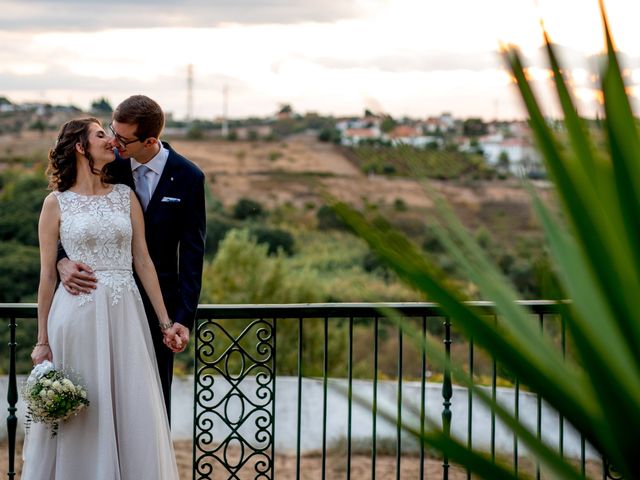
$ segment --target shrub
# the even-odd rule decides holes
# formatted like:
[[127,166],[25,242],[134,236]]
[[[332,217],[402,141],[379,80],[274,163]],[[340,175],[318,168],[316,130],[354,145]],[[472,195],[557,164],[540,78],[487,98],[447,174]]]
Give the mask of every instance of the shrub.
[[204,132],[202,128],[198,122],[193,122],[188,128],[186,134],[187,139],[192,140],[201,140],[204,136]]
[[346,224],[339,218],[331,207],[326,205],[322,205],[316,213],[316,216],[319,230],[328,230],[332,229],[339,230],[343,230],[347,229]]
[[393,206],[395,211],[402,212],[407,211],[408,209],[406,202],[401,198],[396,198],[394,201]]
[[262,205],[256,201],[249,199],[245,198],[241,198],[235,205],[233,209],[233,218],[240,220],[243,220],[261,217],[264,213]]
[[214,257],[218,250],[219,244],[233,227],[232,225],[216,216],[211,215],[207,217],[205,247],[205,255],[208,257]]
[[272,255],[276,254],[280,251],[285,254],[291,256],[294,252],[294,238],[290,233],[284,230],[273,228],[267,228],[262,227],[258,228],[251,228],[250,233],[251,237],[254,238],[257,243],[267,245],[268,249],[268,254]]
[[39,259],[39,249],[35,246],[22,245],[15,242],[0,242],[0,303],[7,302],[12,302],[31,301],[35,300],[38,285],[40,264]]
[[26,245],[37,246],[38,242],[37,228],[39,215],[43,201],[47,194],[45,177],[42,171],[28,172],[19,170],[6,171],[0,176],[3,187],[0,193],[0,241],[15,241]]
[[268,160],[272,162],[273,162],[277,160],[282,157],[283,154],[281,152],[277,151],[270,151],[268,155]]

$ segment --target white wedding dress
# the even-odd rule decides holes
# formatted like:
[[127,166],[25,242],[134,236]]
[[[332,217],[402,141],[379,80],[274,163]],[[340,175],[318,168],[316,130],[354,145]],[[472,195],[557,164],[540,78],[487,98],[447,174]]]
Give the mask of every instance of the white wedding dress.
[[132,272],[130,204],[130,188],[117,183],[107,195],[85,196],[68,191],[55,193],[61,210],[60,237],[68,258],[88,264],[93,268],[98,279],[97,288],[91,293],[73,297],[60,285],[54,297],[48,320],[48,333],[55,366],[78,374],[86,386],[90,405],[77,416],[61,424],[57,436],[51,439],[49,430],[39,423],[32,423],[25,438],[22,480],[178,480],[178,474],[153,346],[143,305]]

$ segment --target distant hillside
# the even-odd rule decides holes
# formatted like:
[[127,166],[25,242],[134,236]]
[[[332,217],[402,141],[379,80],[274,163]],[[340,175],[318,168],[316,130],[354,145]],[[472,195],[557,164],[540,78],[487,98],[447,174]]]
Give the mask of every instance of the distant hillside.
[[[270,208],[287,203],[300,208],[312,208],[325,203],[324,195],[328,194],[360,207],[373,207],[404,217],[426,220],[424,215],[434,204],[421,181],[407,176],[367,174],[357,167],[353,159],[345,156],[344,149],[317,141],[313,136],[297,136],[282,142],[172,141],[172,146],[199,165],[210,179],[213,194],[225,205],[233,205],[241,198],[251,198],[264,204]],[[529,196],[518,180],[478,180],[464,175],[461,179],[429,180],[430,186],[450,201],[460,213],[465,223],[474,228],[488,220],[490,224],[498,220],[497,234],[515,228],[535,228],[531,217]],[[539,183],[542,191],[546,191],[546,183]]]

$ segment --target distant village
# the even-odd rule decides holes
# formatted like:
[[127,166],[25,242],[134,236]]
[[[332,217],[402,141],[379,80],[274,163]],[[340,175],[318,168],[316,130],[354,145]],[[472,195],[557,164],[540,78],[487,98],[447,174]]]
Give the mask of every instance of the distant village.
[[[282,105],[271,117],[236,119],[217,118],[213,120],[175,120],[171,114],[167,115],[166,136],[183,137],[195,139],[212,138],[225,138],[229,140],[271,140],[294,134],[316,134],[321,141],[329,141],[347,147],[374,145],[397,147],[407,146],[419,149],[446,150],[482,154],[488,165],[517,176],[544,177],[541,156],[533,144],[530,129],[526,121],[484,121],[479,118],[460,119],[447,112],[422,119],[408,118],[394,118],[388,115],[365,110],[362,116],[344,117],[321,116],[315,113],[298,114],[290,105]],[[113,109],[107,99],[103,98],[93,101],[88,112],[74,106],[32,102],[26,103],[15,103],[0,95],[0,135],[18,134],[24,130],[57,130],[61,124],[72,118],[89,114],[108,120]]]

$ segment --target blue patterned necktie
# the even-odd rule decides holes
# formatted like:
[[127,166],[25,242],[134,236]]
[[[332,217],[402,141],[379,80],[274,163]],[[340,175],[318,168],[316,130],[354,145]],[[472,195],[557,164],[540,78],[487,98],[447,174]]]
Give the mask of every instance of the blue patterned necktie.
[[144,211],[146,210],[151,198],[150,185],[149,181],[146,174],[152,170],[144,165],[140,165],[135,171],[137,175],[136,182],[136,192],[141,204]]

